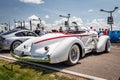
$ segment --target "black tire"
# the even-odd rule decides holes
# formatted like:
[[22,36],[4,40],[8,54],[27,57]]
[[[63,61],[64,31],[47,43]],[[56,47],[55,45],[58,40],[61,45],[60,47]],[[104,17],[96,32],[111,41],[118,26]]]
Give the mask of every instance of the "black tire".
[[78,46],[78,44],[77,46],[76,44],[72,46],[69,52],[68,56],[68,60],[66,62],[67,65],[74,65],[78,63],[80,56],[80,50]]
[[92,50],[92,54],[97,55],[98,54],[97,51],[97,40],[95,39],[93,39],[94,47],[96,47]]
[[14,41],[11,46],[11,49],[9,50],[14,51],[15,48],[19,46],[22,42],[18,40],[16,41]]
[[105,50],[106,53],[109,53],[110,51],[111,44],[109,38],[106,43]]

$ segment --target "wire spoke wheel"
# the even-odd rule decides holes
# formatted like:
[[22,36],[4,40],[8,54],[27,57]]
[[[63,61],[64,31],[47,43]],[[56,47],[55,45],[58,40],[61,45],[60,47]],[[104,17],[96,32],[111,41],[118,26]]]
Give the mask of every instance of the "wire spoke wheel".
[[69,65],[73,65],[77,63],[79,60],[80,54],[80,50],[78,46],[77,45],[73,45],[70,50],[68,56],[67,64]]

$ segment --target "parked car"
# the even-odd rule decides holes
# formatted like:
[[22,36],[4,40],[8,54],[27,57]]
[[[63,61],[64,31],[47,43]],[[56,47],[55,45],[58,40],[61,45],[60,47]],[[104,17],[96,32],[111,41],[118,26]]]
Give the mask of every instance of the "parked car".
[[11,53],[12,56],[17,59],[22,60],[38,62],[42,62],[57,63],[64,62],[68,64],[68,65],[72,65],[76,64],[79,60],[81,58],[86,54],[94,51],[95,52],[97,53],[102,52],[109,52],[110,50],[110,40],[109,36],[105,35],[103,35],[99,37],[98,36],[96,32],[87,30],[82,30],[80,31],[73,31],[66,33],[49,33],[40,37],[36,37],[28,40],[23,43],[15,49],[13,53]]
[[23,42],[27,40],[28,39],[39,36],[33,32],[29,30],[23,30],[15,29],[1,34],[0,35],[0,50],[12,50],[12,51]]

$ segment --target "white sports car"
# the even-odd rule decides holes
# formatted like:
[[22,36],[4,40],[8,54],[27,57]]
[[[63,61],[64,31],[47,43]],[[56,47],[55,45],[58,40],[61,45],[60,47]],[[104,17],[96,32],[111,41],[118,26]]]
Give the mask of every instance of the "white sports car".
[[109,36],[105,35],[98,37],[97,33],[93,32],[95,31],[81,30],[83,31],[74,31],[71,33],[49,33],[40,37],[35,37],[26,41],[16,48],[13,53],[10,54],[15,58],[19,59],[20,60],[30,61],[39,62],[43,62],[56,63],[65,62],[69,65],[73,65],[77,63],[81,57],[86,56],[84,55],[93,51],[97,53],[100,52],[109,52],[110,50],[110,45],[111,45],[110,41]]

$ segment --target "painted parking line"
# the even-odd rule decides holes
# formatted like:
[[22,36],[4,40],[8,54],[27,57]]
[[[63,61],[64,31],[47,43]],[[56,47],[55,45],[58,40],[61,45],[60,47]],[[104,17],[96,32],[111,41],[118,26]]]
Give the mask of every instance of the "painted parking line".
[[[108,80],[106,79],[93,76],[80,73],[68,70],[64,69],[57,68],[49,66],[48,66],[41,64],[31,62],[21,61],[19,62],[22,62],[33,65],[45,68],[50,69],[61,72],[73,75],[81,77],[87,78],[91,80]],[[18,61],[18,60],[14,58],[1,55],[0,56],[2,58],[3,58],[11,60]]]

